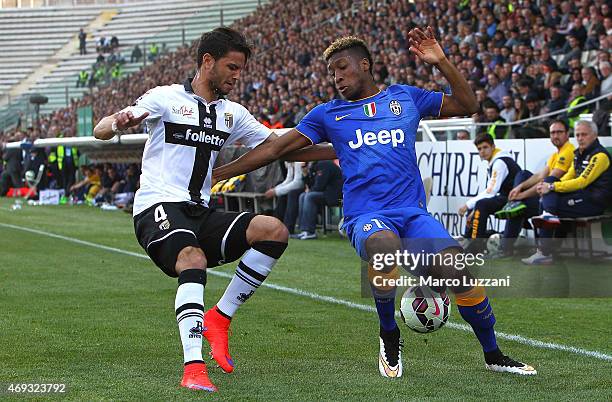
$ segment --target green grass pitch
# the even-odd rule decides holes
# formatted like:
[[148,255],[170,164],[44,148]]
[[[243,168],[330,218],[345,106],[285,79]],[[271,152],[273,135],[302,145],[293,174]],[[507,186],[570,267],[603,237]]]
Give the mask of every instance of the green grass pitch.
[[[230,349],[237,366],[230,376],[210,367],[211,380],[220,388],[215,396],[179,388],[182,367],[182,352],[173,310],[176,281],[165,277],[148,259],[8,227],[12,224],[143,255],[134,237],[131,217],[122,212],[107,212],[87,207],[28,207],[12,212],[10,199],[0,201],[0,383],[4,387],[11,383],[66,383],[68,393],[58,396],[37,396],[41,399],[56,398],[79,400],[183,400],[207,398],[241,400],[449,400],[612,400],[612,361],[573,352],[548,349],[508,340],[499,340],[503,352],[534,365],[540,374],[530,378],[486,372],[480,348],[472,333],[448,327],[429,335],[418,335],[401,326],[406,343],[404,351],[404,377],[398,380],[382,379],[377,370],[378,328],[375,313],[264,287],[239,310],[232,325]],[[493,301],[500,332],[612,355],[609,333],[612,326],[611,299],[498,298]],[[267,282],[365,305],[374,304],[360,295],[359,261],[347,241],[333,235],[314,241],[292,241]],[[217,302],[229,279],[210,274],[205,296],[207,308]],[[450,322],[463,323],[454,306]],[[231,274],[236,264],[229,264],[217,270]],[[0,399],[24,397],[7,394],[0,392]]]

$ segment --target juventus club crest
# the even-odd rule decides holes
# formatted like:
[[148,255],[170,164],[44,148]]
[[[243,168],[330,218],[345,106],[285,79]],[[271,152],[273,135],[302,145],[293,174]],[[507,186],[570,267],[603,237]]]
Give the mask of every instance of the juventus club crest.
[[226,113],[224,114],[225,120],[225,124],[229,130],[230,129],[231,129],[233,125],[233,114],[231,113]]
[[402,110],[402,108],[400,102],[396,100],[392,100],[389,105],[389,107],[391,111],[394,115],[398,116],[401,114]]

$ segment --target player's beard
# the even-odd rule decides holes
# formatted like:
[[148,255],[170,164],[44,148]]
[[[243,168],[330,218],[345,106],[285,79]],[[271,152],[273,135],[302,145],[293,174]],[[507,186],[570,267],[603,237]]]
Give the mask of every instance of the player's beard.
[[221,90],[221,86],[218,81],[219,80],[211,79],[209,82],[209,86],[212,91],[218,96],[223,96],[227,95],[228,92]]

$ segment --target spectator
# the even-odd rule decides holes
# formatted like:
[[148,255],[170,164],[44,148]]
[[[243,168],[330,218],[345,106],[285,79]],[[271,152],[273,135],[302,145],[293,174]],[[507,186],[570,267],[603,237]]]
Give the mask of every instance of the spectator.
[[542,113],[547,113],[552,112],[563,109],[566,104],[566,97],[563,93],[563,90],[560,86],[556,85],[550,88],[550,98],[542,110]]
[[470,135],[468,131],[466,130],[458,130],[456,135],[456,139],[459,140],[470,140]]
[[583,84],[577,83],[572,87],[572,91],[567,106],[568,109],[566,113],[570,128],[573,129],[576,123],[579,119],[579,115],[585,113],[589,113],[590,108],[589,105],[583,106],[579,105],[587,101],[586,96],[583,96],[584,90]]
[[577,68],[573,69],[572,68],[571,74],[570,76],[566,82],[563,86],[564,90],[569,93],[571,92],[575,84],[582,84],[582,76],[581,69]]
[[568,67],[570,60],[577,58],[579,61],[581,56],[582,50],[580,44],[577,38],[568,34],[566,45],[561,49],[561,54],[564,55],[560,63],[560,67],[564,68]]
[[[601,95],[608,94],[612,94],[612,76],[611,72],[612,72],[611,64],[608,62],[599,62],[599,68],[601,76]],[[607,100],[612,100],[609,96]]]
[[598,96],[599,92],[600,82],[595,73],[594,69],[591,67],[584,67],[581,72],[582,74],[584,88],[582,94],[588,99],[592,99]]
[[133,201],[135,193],[138,187],[139,173],[138,167],[134,164],[130,164],[127,169],[125,178],[121,179],[119,187],[114,197],[113,204],[118,207],[126,209]]
[[130,59],[130,63],[132,63],[136,62],[136,63],[140,62],[140,60],[142,56],[142,52],[138,44],[137,43],[131,53]]
[[119,175],[114,166],[109,164],[103,171],[101,179],[101,187],[94,199],[94,204],[96,205],[100,203],[108,203],[110,204],[113,200],[115,194],[119,193],[122,188],[122,177]]
[[516,120],[522,120],[527,118],[529,114],[529,113],[525,104],[525,101],[520,97],[514,97],[513,102],[514,108],[516,112]]
[[116,63],[111,69],[111,79],[114,80],[118,80],[122,78],[123,72],[121,65],[122,64]]
[[503,139],[507,137],[509,131],[508,127],[503,123],[506,123],[504,119],[500,116],[499,112],[499,108],[495,104],[491,104],[486,106],[484,111],[485,113],[485,121],[491,123],[487,128],[486,131],[493,139]]
[[77,80],[76,86],[77,88],[82,87],[86,87],[89,81],[89,72],[86,70],[81,70],[79,73]]
[[100,36],[100,37],[96,42],[96,52],[101,53],[105,52],[105,48],[106,40],[104,36]]
[[343,181],[340,169],[333,161],[315,161],[310,169],[311,184],[306,192],[302,193],[299,197],[299,222],[301,233],[297,238],[301,240],[315,239],[317,236],[315,231],[316,227],[317,213],[320,208],[326,206],[338,206],[342,196],[342,187]]
[[554,85],[559,83],[561,79],[562,75],[560,72],[555,70],[555,65],[550,62],[545,62],[541,64],[541,71],[543,75],[543,87],[546,91],[550,91],[550,88]]
[[488,92],[487,96],[494,101],[499,108],[503,107],[503,97],[508,95],[508,90],[504,84],[500,81],[495,73],[491,73],[487,75],[488,85]]
[[86,55],[87,53],[86,44],[87,34],[85,33],[83,28],[81,28],[78,35],[79,43],[79,49],[80,55]]
[[117,37],[113,35],[111,39],[110,40],[109,44],[110,46],[110,50],[114,50],[118,48],[119,46],[119,41]]
[[302,162],[284,162],[287,170],[286,178],[283,182],[265,192],[265,197],[270,198],[277,197],[277,208],[274,215],[281,220],[288,229],[290,234],[294,234],[296,221],[298,216],[299,196],[304,190],[304,183],[302,175]]
[[83,165],[81,169],[84,176],[83,179],[69,187],[69,193],[72,197],[72,198],[78,202],[83,202],[92,203],[95,197],[101,188],[101,169],[98,167]]
[[509,123],[517,120],[517,111],[513,104],[512,98],[509,94],[502,97],[502,105],[503,109],[500,112],[500,117],[505,121]]
[[149,61],[153,61],[158,57],[159,53],[159,46],[154,42],[149,46],[148,57]]
[[[4,197],[11,187],[22,187],[23,168],[22,163],[23,163],[22,150],[21,148],[4,148],[2,151],[3,167],[4,167],[0,176],[0,196]],[[25,135],[18,130],[13,137],[8,139],[7,142],[23,141],[25,139]]]

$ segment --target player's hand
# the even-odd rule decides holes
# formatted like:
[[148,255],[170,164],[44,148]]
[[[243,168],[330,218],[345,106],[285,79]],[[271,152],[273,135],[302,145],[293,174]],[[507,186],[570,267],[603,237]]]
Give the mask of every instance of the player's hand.
[[545,186],[547,190],[547,183],[541,182],[537,184],[536,189],[537,193],[541,196],[545,194],[544,190]]
[[521,196],[520,198],[521,190],[520,186],[515,186],[510,192],[508,196],[508,199],[512,201],[515,200],[519,200],[523,198]]
[[460,216],[464,216],[467,211],[468,208],[467,205],[463,204],[465,205],[463,205],[459,208],[458,213]]
[[139,125],[149,114],[149,112],[145,112],[140,116],[136,118],[131,111],[126,112],[120,112],[115,115],[115,119],[117,127],[119,130],[123,131],[131,127]]
[[264,197],[269,199],[274,197],[276,195],[275,190],[271,188],[272,189],[268,189],[264,194]]
[[426,63],[433,65],[436,65],[446,59],[446,57],[443,50],[435,38],[434,32],[432,27],[428,26],[425,32],[418,28],[412,29],[409,33],[409,40],[410,46],[409,50]]

